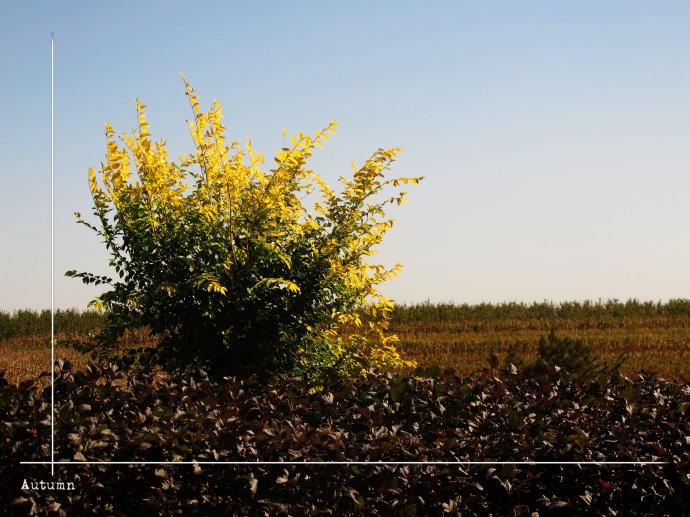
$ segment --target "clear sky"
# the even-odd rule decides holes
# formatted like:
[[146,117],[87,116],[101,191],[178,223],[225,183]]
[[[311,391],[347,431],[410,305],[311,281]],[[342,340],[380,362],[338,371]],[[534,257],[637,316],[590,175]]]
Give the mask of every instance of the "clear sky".
[[0,233],[0,309],[50,307],[50,34],[55,33],[55,307],[84,307],[99,291],[61,275],[68,269],[107,274],[107,256],[96,235],[74,222],[73,211],[90,212],[87,168],[104,160],[104,123],[109,120],[119,134],[136,126],[135,97],[144,100],[154,138],[166,137],[173,157],[192,148],[184,120],[191,116],[179,74],[184,72],[206,106],[215,98],[222,102],[230,139],[251,139],[269,158],[282,144],[282,128],[312,133],[335,117],[341,130],[315,157],[312,166],[331,182],[350,171],[350,160],[360,163],[379,147],[404,146],[393,172],[404,176],[426,175],[426,181],[410,191],[410,204],[394,212],[397,222],[377,256],[385,264],[403,263],[403,274],[381,290],[398,301],[454,301],[458,303],[626,298],[657,300],[690,296],[690,3],[633,1],[492,1],[413,2],[393,1],[179,2],[6,2],[0,24],[0,120]]

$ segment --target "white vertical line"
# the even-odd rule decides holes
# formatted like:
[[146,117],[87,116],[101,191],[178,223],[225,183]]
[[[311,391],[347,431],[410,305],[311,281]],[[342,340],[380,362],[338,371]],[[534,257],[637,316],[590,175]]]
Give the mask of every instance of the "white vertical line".
[[53,476],[55,467],[54,454],[54,383],[55,377],[54,366],[55,362],[54,355],[54,282],[53,278],[54,274],[54,196],[53,192],[54,186],[54,33],[51,32],[51,476]]

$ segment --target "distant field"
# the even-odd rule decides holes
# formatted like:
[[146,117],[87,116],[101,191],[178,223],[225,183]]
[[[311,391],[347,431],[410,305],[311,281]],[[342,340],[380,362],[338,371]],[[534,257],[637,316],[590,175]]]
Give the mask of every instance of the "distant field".
[[[690,300],[673,300],[663,304],[633,300],[625,302],[611,301],[600,303],[591,302],[483,305],[423,304],[395,307],[390,330],[400,338],[399,350],[423,367],[437,365],[443,368],[454,368],[465,375],[486,366],[488,357],[493,354],[505,362],[512,350],[512,362],[529,361],[536,357],[539,339],[553,330],[556,334],[583,340],[603,360],[613,361],[622,353],[627,354],[622,370],[627,376],[644,371],[670,379],[690,380]],[[35,376],[48,369],[50,362],[50,312],[19,311],[13,314],[0,312],[0,368],[11,383]],[[56,314],[56,358],[68,358],[78,366],[86,364],[88,358],[61,344],[69,341],[88,342],[90,333],[97,332],[103,322],[103,315],[92,312],[60,311]],[[125,344],[146,342],[145,335],[128,337]]]
[[690,379],[690,300],[673,300],[663,304],[631,300],[626,302],[615,301],[554,304],[548,303],[527,304],[475,305],[425,304],[397,307],[390,330],[400,338],[399,349],[423,366],[437,364],[442,367],[450,367],[466,373],[487,366],[487,359],[492,353],[504,360],[512,349],[518,360],[529,361],[536,357],[539,339],[553,330],[558,335],[582,340],[603,360],[613,362],[621,354],[625,352],[626,358],[622,368],[623,373],[630,375],[644,371],[671,379],[686,380]]

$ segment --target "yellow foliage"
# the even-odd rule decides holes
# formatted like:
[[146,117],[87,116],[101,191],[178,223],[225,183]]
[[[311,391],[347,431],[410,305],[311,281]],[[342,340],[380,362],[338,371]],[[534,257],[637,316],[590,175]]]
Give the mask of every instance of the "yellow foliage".
[[[421,177],[385,179],[386,174],[402,149],[379,149],[360,167],[355,167],[352,179],[340,178],[344,190],[337,194],[318,174],[304,166],[316,147],[321,148],[338,126],[335,119],[313,136],[300,133],[289,137],[290,145],[277,151],[271,171],[260,170],[265,158],[253,149],[251,141],[226,143],[220,103],[215,101],[209,111],[202,111],[195,90],[182,78],[194,118],[188,124],[195,152],[170,161],[164,140],[152,142],[144,104],[136,99],[138,130],[118,138],[110,124],[106,124],[106,161],[98,172],[89,168],[88,181],[96,210],[104,226],[103,234],[115,254],[120,253],[113,244],[116,235],[107,214],[116,213],[122,228],[138,228],[146,223],[155,241],[190,224],[190,217],[205,233],[226,235],[231,258],[222,265],[228,277],[208,280],[205,287],[208,292],[232,298],[232,271],[250,259],[247,242],[252,240],[266,246],[284,263],[288,274],[292,271],[294,258],[286,251],[299,240],[308,242],[313,257],[329,265],[321,281],[324,285],[341,285],[350,297],[343,310],[333,310],[330,321],[320,326],[308,325],[309,332],[319,332],[330,340],[331,350],[336,357],[366,358],[375,367],[398,368],[412,366],[398,354],[393,344],[397,338],[385,334],[393,303],[378,292],[377,285],[397,275],[401,265],[390,268],[367,262],[394,220],[385,218],[384,206],[406,202],[404,191],[372,203],[386,188],[418,183]],[[278,276],[262,278],[251,289],[284,289],[286,296],[299,296],[302,292],[299,282]],[[165,281],[156,289],[172,298],[182,287]],[[143,293],[133,292],[124,302],[135,308],[145,297]],[[305,207],[303,201],[310,193],[317,193],[316,202]]]

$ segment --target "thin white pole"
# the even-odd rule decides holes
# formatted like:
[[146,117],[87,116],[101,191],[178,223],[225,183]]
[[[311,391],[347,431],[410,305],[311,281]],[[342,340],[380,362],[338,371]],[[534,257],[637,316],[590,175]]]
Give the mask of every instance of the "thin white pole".
[[53,192],[54,186],[54,33],[51,32],[51,476],[54,476],[55,463],[54,458],[54,422],[55,418],[54,403],[54,385],[55,377],[54,366],[55,362],[54,339],[54,279],[54,196]]

